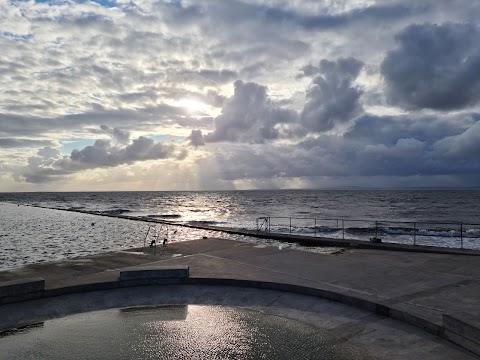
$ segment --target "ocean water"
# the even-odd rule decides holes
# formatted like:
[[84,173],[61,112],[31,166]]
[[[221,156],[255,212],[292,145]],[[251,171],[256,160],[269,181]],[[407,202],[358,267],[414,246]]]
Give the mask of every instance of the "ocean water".
[[0,202],[35,205],[53,208],[97,211],[102,213],[125,214],[136,216],[154,216],[172,219],[181,222],[193,222],[197,221],[215,224],[225,224],[236,227],[252,227],[257,217],[266,216],[320,218],[330,218],[384,220],[414,222],[449,222],[480,223],[480,190],[439,190],[423,191],[419,190],[355,191],[280,190],[276,191],[174,192],[81,192],[59,193],[0,193]]
[[[280,191],[177,192],[83,192],[61,193],[0,193],[0,268],[22,265],[28,263],[53,260],[141,246],[150,223],[109,217],[103,217],[65,210],[90,211],[100,214],[125,215],[146,219],[161,219],[180,224],[195,224],[237,228],[254,229],[262,225],[272,232],[364,240],[368,241],[372,237],[379,237],[383,241],[422,245],[480,249],[480,190],[438,191],[318,191],[284,190]],[[162,228],[155,231],[175,233],[176,240],[181,241],[207,236],[219,236],[244,241],[259,242],[258,239],[231,235],[224,233],[190,229],[171,225],[170,229]],[[268,217],[268,224],[256,220],[262,217]]]

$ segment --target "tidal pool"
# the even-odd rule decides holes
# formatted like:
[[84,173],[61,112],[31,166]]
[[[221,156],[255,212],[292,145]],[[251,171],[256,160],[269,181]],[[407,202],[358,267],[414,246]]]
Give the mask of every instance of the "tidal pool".
[[173,305],[169,306],[140,307],[106,310],[86,313],[50,320],[20,329],[0,334],[0,359],[215,359],[371,359],[365,351],[311,325],[281,317],[235,307],[192,305]]

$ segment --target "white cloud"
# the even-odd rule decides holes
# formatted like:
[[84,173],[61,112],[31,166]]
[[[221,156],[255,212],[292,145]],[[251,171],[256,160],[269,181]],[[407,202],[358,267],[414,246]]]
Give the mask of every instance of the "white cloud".
[[0,0],[0,34],[3,34],[8,37],[25,37],[30,35],[31,29],[30,23],[27,18],[23,17],[20,9],[12,5],[11,1],[7,0]]

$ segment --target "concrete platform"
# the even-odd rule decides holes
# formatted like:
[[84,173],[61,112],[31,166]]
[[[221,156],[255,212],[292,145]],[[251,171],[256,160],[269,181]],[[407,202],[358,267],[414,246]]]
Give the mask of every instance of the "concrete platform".
[[[480,340],[472,329],[477,323],[480,310],[480,262],[476,256],[376,250],[370,249],[350,249],[340,253],[328,255],[256,245],[221,239],[204,239],[195,241],[171,243],[161,255],[149,255],[136,251],[112,253],[48,264],[38,264],[0,273],[0,281],[9,281],[37,277],[45,278],[45,297],[116,288],[121,268],[140,265],[169,267],[188,266],[190,278],[178,279],[183,284],[224,286],[229,285],[285,291],[317,296],[336,301],[408,323],[440,337],[444,336],[444,315],[453,317],[461,312],[462,318],[448,332],[465,322],[467,329],[456,329],[457,333],[446,338],[472,351]],[[4,311],[8,305],[2,305],[0,311]],[[461,335],[468,333],[468,339]]]

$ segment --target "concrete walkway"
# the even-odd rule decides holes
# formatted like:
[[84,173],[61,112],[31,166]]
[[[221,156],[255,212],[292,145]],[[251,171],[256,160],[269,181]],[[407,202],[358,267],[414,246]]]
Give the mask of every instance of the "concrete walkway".
[[[204,239],[195,241],[171,243],[162,254],[148,255],[136,251],[112,253],[55,263],[30,265],[16,270],[0,272],[0,282],[35,277],[45,278],[45,288],[51,290],[85,284],[106,282],[118,279],[120,268],[142,264],[159,265],[188,265],[190,269],[190,281],[198,283],[209,280],[216,281],[218,285],[227,285],[233,281],[251,281],[264,288],[274,283],[284,285],[284,290],[296,291],[303,288],[306,295],[309,289],[319,290],[313,294],[374,311],[380,314],[402,320],[435,334],[442,335],[445,315],[451,316],[473,328],[478,328],[480,315],[480,258],[476,256],[444,254],[434,254],[366,249],[349,249],[339,253],[328,255],[256,245],[221,239]],[[475,343],[466,345],[476,346],[476,331],[466,335]]]

